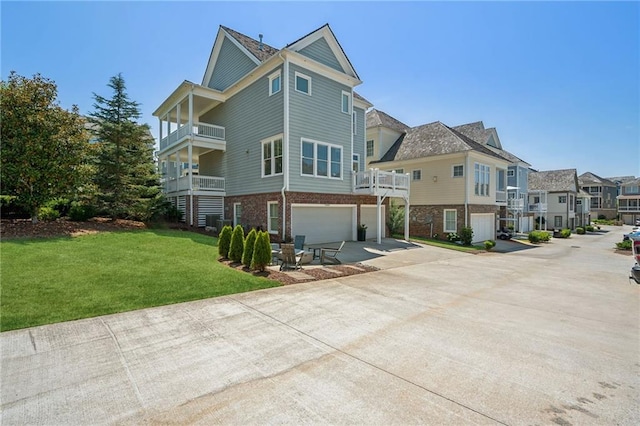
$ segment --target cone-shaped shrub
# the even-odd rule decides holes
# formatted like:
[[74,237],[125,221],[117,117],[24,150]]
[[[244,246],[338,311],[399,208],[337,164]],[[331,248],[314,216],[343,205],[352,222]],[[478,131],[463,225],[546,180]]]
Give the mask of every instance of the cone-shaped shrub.
[[244,249],[244,231],[241,225],[236,225],[231,236],[231,240],[228,258],[233,262],[241,262]]
[[269,233],[265,231],[259,233],[255,243],[251,265],[251,269],[262,271],[264,271],[266,267],[271,261],[271,249]]
[[242,262],[246,267],[250,267],[251,265],[255,243],[258,234],[255,229],[251,229],[245,240],[244,245],[244,250],[242,258]]
[[221,230],[218,240],[218,248],[220,256],[224,258],[228,257],[231,240],[233,230],[232,230],[231,226],[225,225]]

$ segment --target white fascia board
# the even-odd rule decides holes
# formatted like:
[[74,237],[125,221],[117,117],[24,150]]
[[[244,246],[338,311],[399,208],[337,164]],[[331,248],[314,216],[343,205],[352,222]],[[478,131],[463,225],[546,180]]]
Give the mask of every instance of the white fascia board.
[[231,35],[220,27],[213,46],[209,61],[206,68],[202,83],[203,86],[207,86],[207,82],[211,79],[221,48],[225,38],[226,38],[242,51],[246,55],[258,66],[262,63]]
[[178,86],[153,113],[152,115],[161,118],[174,108],[175,108],[177,104],[186,98],[192,89],[194,96],[198,96],[216,101],[225,102],[226,100],[226,96],[220,92],[185,80],[185,81]]
[[231,97],[261,78],[269,75],[273,73],[275,67],[283,63],[283,59],[277,53],[272,56],[258,67],[252,70],[238,81],[226,89],[223,93],[226,99]]
[[366,119],[366,110],[371,107],[373,107],[373,104],[370,103],[359,99],[356,99],[354,95],[353,104],[354,106],[363,109],[365,112],[365,121]]
[[489,129],[493,136],[493,138],[496,144],[497,144],[497,148],[502,150],[503,149],[499,138],[497,132],[498,131],[494,128],[490,128],[492,129]]
[[283,52],[292,64],[300,66],[323,76],[352,88],[363,83],[362,81],[325,65],[317,62],[299,53],[285,49]]
[[357,74],[347,58],[343,50],[339,44],[335,36],[328,26],[326,25],[313,33],[293,44],[287,47],[288,50],[297,52],[312,44],[321,38],[325,39],[342,68],[345,73],[346,74],[354,78],[358,79]]

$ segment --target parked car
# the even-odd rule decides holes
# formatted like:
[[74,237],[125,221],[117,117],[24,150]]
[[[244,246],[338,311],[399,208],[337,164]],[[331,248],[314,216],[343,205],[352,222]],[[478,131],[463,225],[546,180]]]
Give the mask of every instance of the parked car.
[[497,238],[503,240],[508,240],[512,238],[514,236],[513,235],[512,231],[506,228],[501,228],[497,233]]
[[635,222],[635,226],[640,226],[640,219],[636,219]]

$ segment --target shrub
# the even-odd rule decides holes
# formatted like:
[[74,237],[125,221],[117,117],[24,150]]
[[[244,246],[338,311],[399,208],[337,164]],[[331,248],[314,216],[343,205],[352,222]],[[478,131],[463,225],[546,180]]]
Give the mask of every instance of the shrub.
[[244,231],[241,225],[237,225],[233,230],[230,244],[228,256],[231,261],[235,262],[241,262],[244,250]]
[[254,247],[258,235],[255,229],[251,229],[244,242],[244,250],[242,258],[242,262],[245,266],[250,267],[253,256]]
[[87,204],[85,204],[75,201],[71,203],[69,211],[69,216],[70,220],[75,221],[85,221],[95,216],[96,210],[94,206]]
[[452,232],[447,235],[447,237],[448,241],[453,242],[459,241],[460,239],[460,238],[456,232]]
[[387,225],[390,231],[390,234],[397,234],[402,232],[404,225],[404,208],[397,204],[392,200],[389,207],[389,221]]
[[183,216],[183,212],[181,211],[175,206],[170,203],[166,203],[163,207],[162,215],[167,222],[171,222],[176,223],[181,220]]
[[585,228],[586,231],[589,232],[594,232],[595,230],[593,226],[591,225],[587,225]]
[[264,271],[266,267],[271,261],[271,249],[269,233],[266,231],[258,233],[255,244],[251,264],[251,269],[260,271]]
[[599,214],[598,216],[598,220],[605,220],[607,219],[606,215],[602,214]]
[[466,246],[470,246],[472,242],[473,236],[473,231],[471,227],[463,227],[461,230],[460,235],[460,239],[463,245]]
[[561,230],[560,235],[561,238],[565,238],[565,239],[570,237],[571,235],[571,230],[566,228]]
[[485,241],[484,242],[484,246],[487,251],[491,251],[490,250],[495,247],[496,243],[494,240],[487,240]]
[[50,207],[41,207],[38,211],[38,212],[37,216],[39,220],[44,221],[54,221],[60,217],[60,215],[58,211]]
[[227,258],[229,254],[229,249],[230,247],[232,234],[233,230],[231,226],[225,225],[222,229],[219,235],[218,243],[218,247],[219,253],[223,258]]
[[547,242],[550,240],[550,236],[549,232],[536,230],[537,231],[531,231],[528,236],[528,240],[532,243]]
[[580,235],[586,234],[585,233],[585,229],[581,227],[577,227],[576,229],[576,233]]
[[44,207],[48,207],[56,210],[59,214],[59,216],[67,216],[69,212],[71,204],[71,200],[64,198],[55,198],[45,203]]
[[621,242],[616,243],[616,245],[617,249],[622,250],[631,250],[632,246],[632,241],[630,240],[626,240]]

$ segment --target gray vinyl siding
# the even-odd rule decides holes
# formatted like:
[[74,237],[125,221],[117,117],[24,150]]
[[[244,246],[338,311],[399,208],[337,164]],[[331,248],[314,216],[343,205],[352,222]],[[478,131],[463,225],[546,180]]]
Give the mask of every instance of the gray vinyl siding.
[[357,131],[354,137],[354,154],[359,154],[360,164],[360,169],[362,172],[365,168],[366,162],[365,149],[366,125],[365,110],[355,107],[354,106],[354,111],[356,114],[356,121]]
[[230,86],[252,70],[258,66],[229,39],[225,37],[210,80],[207,87],[222,91]]
[[[351,193],[352,180],[351,175],[351,115],[341,112],[341,98],[343,90],[350,92],[351,88],[292,64],[290,68],[289,84],[290,94],[290,132],[289,136],[290,172],[290,191],[297,191],[325,193]],[[342,146],[342,179],[335,179],[305,176],[301,175],[301,138]],[[295,71],[300,72],[311,78],[311,96],[295,91]]]
[[616,208],[617,187],[603,186],[602,189],[602,209],[612,209]]
[[283,90],[269,97],[269,85],[268,76],[281,66],[272,70],[248,87],[200,118],[202,122],[219,124],[226,127],[226,152],[217,158],[213,156],[199,167],[209,170],[223,172],[218,176],[224,176],[226,180],[226,194],[229,196],[280,191],[283,185],[283,175],[261,178],[262,162],[262,150],[261,140],[274,136],[283,132]]
[[520,193],[528,193],[528,177],[529,173],[528,169],[520,167],[517,168],[517,172],[519,175],[519,179]]
[[328,44],[323,37],[308,46],[300,50],[299,53],[341,72],[345,72],[344,71]]

